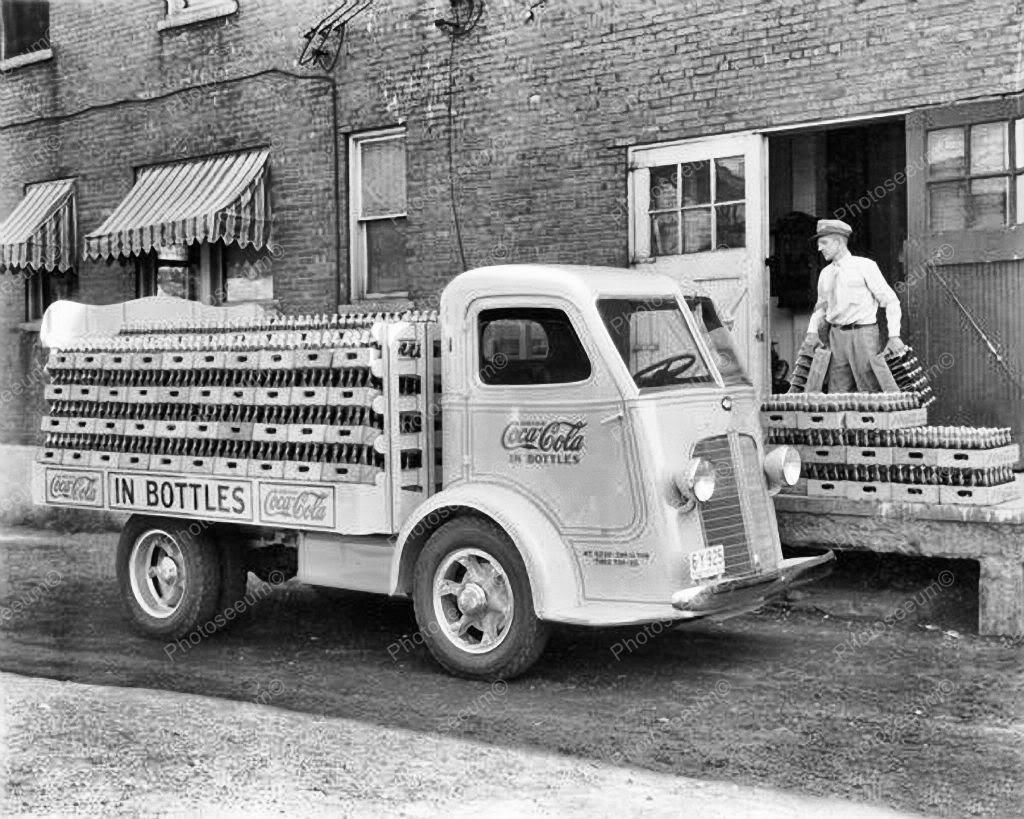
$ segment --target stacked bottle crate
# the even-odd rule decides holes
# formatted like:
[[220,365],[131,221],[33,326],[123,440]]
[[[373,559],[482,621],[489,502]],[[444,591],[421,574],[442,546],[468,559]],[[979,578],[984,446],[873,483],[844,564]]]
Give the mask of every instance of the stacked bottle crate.
[[83,340],[72,348],[51,351],[47,367],[51,379],[45,390],[50,412],[42,420],[44,439],[38,459],[49,464],[155,472],[381,485],[387,472],[395,476],[394,488],[425,489],[429,480],[425,467],[434,463],[434,453],[426,454],[425,421],[434,383],[424,383],[426,357],[439,354],[432,342],[436,313],[410,312],[402,314],[367,314],[269,318],[259,323],[128,327],[116,336]]
[[787,444],[797,446],[803,460],[803,479],[793,491],[813,496],[883,501],[990,505],[1017,496],[1012,469],[1020,454],[1008,428],[943,427],[927,426],[921,393],[907,393],[775,395],[764,405],[762,415],[768,445]]

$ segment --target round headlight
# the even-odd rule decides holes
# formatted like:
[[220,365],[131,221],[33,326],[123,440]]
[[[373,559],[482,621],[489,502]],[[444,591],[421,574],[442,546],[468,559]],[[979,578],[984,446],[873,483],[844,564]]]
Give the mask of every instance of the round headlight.
[[782,485],[792,486],[796,484],[800,477],[802,465],[801,456],[796,448],[789,446],[780,446],[769,452],[765,459],[764,469],[771,486],[778,487]]
[[716,475],[714,465],[708,460],[701,458],[697,458],[690,463],[686,477],[686,488],[699,502],[706,502],[713,496],[716,485]]

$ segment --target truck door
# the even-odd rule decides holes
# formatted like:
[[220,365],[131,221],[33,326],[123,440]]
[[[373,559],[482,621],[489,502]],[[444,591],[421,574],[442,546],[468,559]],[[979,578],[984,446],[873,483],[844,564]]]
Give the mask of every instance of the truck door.
[[468,310],[474,341],[466,358],[468,393],[465,446],[471,479],[511,486],[546,509],[568,536],[585,537],[589,542],[618,539],[636,527],[639,513],[636,445],[626,427],[621,395],[604,360],[600,356],[581,316],[571,303],[539,298],[524,304],[522,299],[487,298],[474,301]]

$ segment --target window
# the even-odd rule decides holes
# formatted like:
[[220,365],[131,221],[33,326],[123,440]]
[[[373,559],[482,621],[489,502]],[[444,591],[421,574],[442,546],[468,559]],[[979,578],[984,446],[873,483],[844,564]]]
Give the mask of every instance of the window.
[[157,24],[159,30],[181,26],[226,16],[235,13],[238,7],[237,0],[167,0],[167,10],[166,17]]
[[379,296],[407,294],[406,237],[406,153],[404,130],[392,130],[353,137],[350,145],[351,241],[352,299]]
[[49,3],[36,0],[0,0],[0,27],[2,34],[0,41],[0,67],[5,69],[51,57],[49,34]]
[[671,387],[686,384],[714,384],[715,380],[690,330],[674,296],[666,295],[664,297],[643,299],[599,299],[598,308],[610,336],[636,385],[641,389]]
[[928,226],[934,232],[1001,229],[1013,224],[1024,224],[1024,120],[1019,119],[1012,121],[992,121],[928,130],[926,145]]
[[41,319],[47,307],[57,300],[74,298],[77,292],[77,276],[72,270],[62,274],[45,270],[25,271],[25,322],[33,322]]
[[650,167],[649,215],[651,229],[651,253],[654,257],[702,252],[716,249],[745,247],[745,163],[742,155]]
[[562,310],[546,308],[486,309],[479,314],[478,327],[480,380],[485,384],[495,386],[573,383],[589,379],[591,372],[590,361],[567,315]]
[[240,248],[234,243],[226,246],[222,241],[211,243],[199,242],[188,245],[165,246],[145,255],[139,262],[137,292],[139,296],[169,296],[216,305],[255,302],[265,303],[274,301],[272,260],[280,253],[279,247],[272,244],[266,249],[257,250],[251,246]]

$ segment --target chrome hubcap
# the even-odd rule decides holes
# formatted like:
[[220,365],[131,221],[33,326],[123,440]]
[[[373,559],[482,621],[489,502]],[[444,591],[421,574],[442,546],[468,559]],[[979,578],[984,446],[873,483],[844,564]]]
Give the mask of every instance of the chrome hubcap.
[[184,593],[186,578],[183,555],[177,541],[166,532],[159,530],[150,530],[141,535],[134,544],[129,559],[129,580],[136,601],[147,614],[155,618],[164,619],[172,616],[179,606]]
[[495,650],[505,639],[512,621],[514,609],[514,598],[506,572],[494,557],[479,549],[464,547],[445,557],[435,572],[433,586],[434,613],[443,635],[448,641],[461,650],[469,653],[480,654]]

